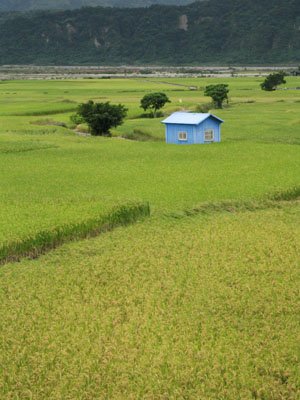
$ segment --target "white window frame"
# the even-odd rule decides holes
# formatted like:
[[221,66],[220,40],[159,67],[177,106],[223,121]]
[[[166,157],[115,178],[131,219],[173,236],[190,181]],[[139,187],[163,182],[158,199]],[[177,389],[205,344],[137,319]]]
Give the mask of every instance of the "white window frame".
[[187,132],[183,131],[179,131],[181,132],[178,132],[178,140],[181,141],[186,141],[188,140],[188,136]]
[[[213,142],[215,137],[214,129],[206,129],[204,132],[204,141],[207,142]],[[211,134],[211,138],[209,139],[206,138],[206,134],[208,133]]]

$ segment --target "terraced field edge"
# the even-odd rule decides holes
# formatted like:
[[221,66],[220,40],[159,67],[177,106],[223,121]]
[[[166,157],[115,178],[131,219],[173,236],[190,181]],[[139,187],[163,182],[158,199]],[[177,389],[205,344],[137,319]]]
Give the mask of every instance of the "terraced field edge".
[[222,212],[234,213],[246,211],[253,211],[264,210],[270,208],[281,208],[292,203],[298,203],[300,198],[300,186],[296,186],[283,191],[279,190],[273,193],[266,195],[263,199],[244,200],[246,201],[234,200],[226,200],[218,202],[205,202],[188,209],[178,212],[174,212],[166,215],[171,217],[178,218],[200,214],[224,213]]
[[[96,236],[100,234],[114,229],[115,227],[128,225],[135,222],[140,219],[150,216],[150,206],[148,202],[136,203],[129,203],[113,208],[111,212],[102,216],[78,223],[65,225],[49,230],[40,231],[35,235],[21,240],[3,244],[0,248],[0,265],[10,262],[20,261],[23,258],[29,258],[33,259],[65,243],[73,241]],[[296,186],[284,191],[278,191],[268,195],[262,199],[241,201],[237,200],[226,200],[218,202],[212,202],[202,203],[191,208],[176,212],[165,214],[169,217],[178,218],[200,214],[209,214],[225,212],[235,213],[238,212],[263,210],[269,208],[281,208],[288,204],[299,202],[300,196],[300,186]]]
[[65,243],[77,240],[96,236],[100,234],[111,230],[119,226],[125,226],[136,222],[138,220],[150,216],[150,207],[148,202],[142,203],[129,203],[113,208],[109,213],[102,216],[78,223],[65,225],[49,230],[40,231],[35,235],[19,241],[16,241],[5,244],[0,247],[0,265],[10,262],[15,262],[27,257],[33,259]]

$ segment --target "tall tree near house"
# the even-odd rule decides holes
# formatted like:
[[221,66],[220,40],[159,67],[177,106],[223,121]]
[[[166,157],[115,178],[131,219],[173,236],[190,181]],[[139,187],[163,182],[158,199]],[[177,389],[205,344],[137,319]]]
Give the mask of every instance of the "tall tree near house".
[[157,113],[157,111],[164,107],[166,103],[170,103],[169,99],[165,93],[158,92],[156,93],[151,93],[147,94],[142,98],[141,103],[141,108],[145,109],[144,110],[144,111],[149,110],[151,111],[153,117],[156,117]]
[[204,95],[212,98],[215,108],[223,108],[223,104],[225,100],[228,102],[228,95],[229,91],[228,86],[227,84],[218,84],[214,85],[208,85],[205,89]]

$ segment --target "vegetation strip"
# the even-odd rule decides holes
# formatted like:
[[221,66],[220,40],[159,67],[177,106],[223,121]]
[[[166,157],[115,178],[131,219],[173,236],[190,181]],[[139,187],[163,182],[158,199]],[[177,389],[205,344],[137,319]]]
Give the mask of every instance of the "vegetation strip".
[[[130,203],[116,207],[108,214],[79,223],[65,225],[49,230],[38,232],[35,236],[29,237],[23,240],[11,242],[0,246],[0,265],[10,262],[20,261],[21,259],[26,257],[34,259],[50,250],[68,242],[95,236],[113,229],[118,226],[124,226],[135,222],[141,218],[150,216],[150,207],[149,203]],[[177,212],[169,213],[166,215],[173,218],[181,218],[201,214],[210,214],[226,212],[232,213],[262,210],[270,208],[281,208],[288,203],[289,205],[293,202],[298,203],[300,196],[300,185],[284,191],[278,191],[265,197],[265,199],[259,200],[238,201],[232,200],[218,202],[204,203],[189,209]]]
[[246,201],[230,200],[218,202],[203,203],[190,209],[186,209],[181,212],[174,212],[166,215],[175,218],[181,218],[187,216],[191,216],[199,214],[207,214],[220,213],[224,212],[233,213],[249,211],[255,211],[268,209],[275,208],[281,208],[286,205],[291,205],[292,202],[298,203],[298,201],[300,198],[300,186],[296,186],[285,191],[278,191],[267,196],[261,200],[248,200]]
[[150,207],[148,203],[130,203],[116,207],[108,214],[76,224],[71,224],[58,227],[52,230],[47,230],[39,232],[34,236],[26,238],[26,239],[5,244],[0,249],[0,265],[10,262],[19,261],[23,258],[28,257],[34,259],[50,250],[68,242],[95,236],[113,229],[119,226],[124,226],[133,223],[142,218],[150,216]]
[[71,108],[47,110],[39,110],[24,112],[11,114],[5,115],[7,114],[1,114],[4,116],[19,116],[17,117],[26,116],[45,116],[50,115],[65,114],[67,113],[76,111],[76,107],[71,107]]
[[0,149],[0,154],[1,154],[20,153],[34,151],[38,150],[42,150],[54,148],[58,148],[58,146],[53,145],[50,145],[46,146],[37,146],[21,148],[18,149],[14,148],[8,148]]

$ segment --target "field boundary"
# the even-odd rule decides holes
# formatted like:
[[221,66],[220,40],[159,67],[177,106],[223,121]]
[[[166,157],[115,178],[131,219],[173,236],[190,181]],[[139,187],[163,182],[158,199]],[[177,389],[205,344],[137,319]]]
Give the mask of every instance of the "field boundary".
[[[17,262],[24,258],[35,259],[49,251],[69,242],[94,237],[106,232],[110,231],[117,227],[132,224],[143,218],[150,216],[150,206],[148,202],[130,202],[114,208],[107,214],[81,222],[72,224],[68,224],[48,230],[41,231],[34,235],[18,241],[11,242],[4,244],[0,247],[0,265],[12,262]],[[189,217],[200,214],[205,215],[211,215],[219,213],[234,213],[278,208],[279,209],[292,204],[299,204],[300,196],[300,186],[296,186],[284,191],[277,191],[270,194],[261,199],[240,201],[241,200],[227,200],[216,202],[208,202],[202,203],[191,208],[164,214],[167,217],[178,219],[180,218]]]
[[26,111],[18,113],[6,113],[0,115],[3,117],[31,117],[46,116],[60,114],[64,114],[76,111],[77,107],[71,107],[69,108],[53,110],[47,109],[49,110],[38,110]]
[[209,215],[219,213],[234,213],[252,211],[256,211],[276,208],[280,209],[293,203],[298,204],[300,197],[300,186],[296,186],[284,191],[277,191],[267,195],[261,199],[240,201],[242,200],[226,200],[218,202],[205,202],[190,208],[185,209],[179,212],[174,212],[166,214],[166,216],[176,218],[181,218],[200,214]]
[[41,231],[34,235],[21,240],[12,242],[5,244],[0,247],[0,265],[12,262],[17,262],[24,258],[34,259],[49,251],[69,242],[97,236],[101,234],[112,230],[117,227],[132,224],[143,218],[150,216],[150,207],[148,202],[142,203],[128,203],[114,208],[107,214],[78,223],[65,225],[49,230]]
[[16,154],[29,152],[34,151],[44,150],[56,148],[59,148],[59,146],[55,145],[50,145],[46,146],[40,146],[32,147],[17,149],[3,149],[5,150],[0,149],[0,154]]

